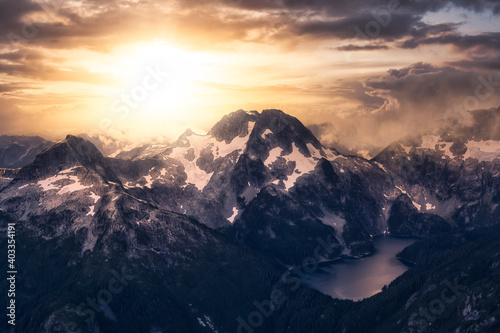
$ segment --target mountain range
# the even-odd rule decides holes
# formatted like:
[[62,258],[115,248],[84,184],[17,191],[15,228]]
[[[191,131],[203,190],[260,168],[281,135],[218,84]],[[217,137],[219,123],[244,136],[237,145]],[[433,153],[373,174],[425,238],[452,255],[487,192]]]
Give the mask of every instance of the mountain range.
[[[482,332],[499,330],[498,290],[498,245],[500,241],[500,108],[471,112],[471,124],[445,123],[436,131],[411,135],[391,144],[372,159],[340,154],[335,148],[324,146],[299,120],[278,110],[250,111],[239,110],[222,118],[205,136],[187,130],[174,143],[105,149],[88,136],[69,136],[57,144],[38,138],[0,136],[0,228],[6,230],[8,222],[15,222],[19,256],[23,272],[19,281],[18,303],[23,315],[18,324],[23,332],[322,332],[402,332]],[[399,237],[418,237],[423,239],[401,253],[399,258],[415,266],[374,297],[358,302],[336,300],[303,286],[290,287],[290,281],[281,274],[299,266],[323,244],[329,255],[320,260],[330,262],[345,256],[357,258],[373,254],[372,238],[383,234]],[[434,293],[457,276],[470,288],[461,290],[442,318],[424,322],[412,314],[433,302]],[[250,315],[279,289],[288,302],[272,302],[270,310],[262,309],[257,325]],[[110,281],[118,274],[123,277],[124,291],[110,293]],[[110,302],[102,302],[104,295],[112,295]],[[100,295],[101,302],[88,302]],[[485,260],[475,263],[473,255]],[[485,274],[474,274],[480,268]],[[362,313],[365,321],[356,319]]]

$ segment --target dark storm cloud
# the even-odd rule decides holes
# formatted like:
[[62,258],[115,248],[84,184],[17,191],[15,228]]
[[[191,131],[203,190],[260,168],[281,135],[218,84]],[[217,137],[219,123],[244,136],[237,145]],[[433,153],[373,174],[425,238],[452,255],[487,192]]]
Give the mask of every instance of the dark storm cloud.
[[358,110],[374,110],[380,108],[386,100],[382,97],[371,94],[371,90],[366,88],[362,82],[354,81],[343,81],[339,83],[341,87],[336,87],[329,90],[329,93],[341,96],[349,100],[359,103]]
[[[258,10],[277,9],[275,8],[301,10],[316,10],[327,11],[332,16],[341,17],[351,15],[356,12],[374,10],[398,4],[405,10],[418,14],[437,11],[449,5],[459,7],[478,12],[489,11],[496,13],[500,13],[500,5],[497,0],[359,0],[343,1],[321,0],[221,0],[222,3],[229,3],[238,7]],[[201,3],[206,3],[210,0],[186,0],[186,4]]]
[[[151,1],[143,1],[136,3],[125,1],[106,1],[84,0],[77,11],[63,1],[52,1],[49,6],[49,14],[37,4],[29,0],[0,0],[0,44],[7,44],[11,41],[5,36],[11,31],[21,36],[24,23],[23,18],[28,14],[38,12],[63,18],[64,23],[54,21],[43,25],[36,34],[36,40],[29,38],[28,42],[46,47],[67,48],[84,47],[103,51],[112,46],[112,40],[126,39],[139,40],[146,35],[156,37],[175,37],[175,31],[187,31],[192,36],[198,34],[207,39],[208,44],[219,41],[245,40],[251,30],[268,28],[277,40],[302,35],[341,39],[363,39],[367,37],[352,29],[356,27],[366,35],[367,31],[375,32],[375,37],[384,40],[392,40],[412,35],[418,25],[422,25],[421,19],[426,13],[439,10],[448,5],[479,11],[498,12],[498,1],[486,0],[467,1],[463,0],[432,1],[428,0],[369,0],[365,1],[295,0],[197,0],[170,1],[167,7],[163,2]],[[258,17],[244,13],[228,13],[226,9],[230,8],[260,12],[266,16]],[[415,33],[413,41],[408,41],[404,47],[435,42],[431,40],[415,40],[422,37]],[[445,25],[437,25],[429,29],[447,29]],[[370,22],[379,23],[381,29],[378,31]],[[201,39],[193,38],[193,43],[200,43]],[[169,11],[172,5],[180,10]]]
[[429,64],[417,63],[402,69],[389,71],[388,75],[378,78],[369,79],[365,83],[366,88],[376,91],[384,91],[390,96],[398,101],[402,108],[406,111],[416,108],[422,113],[429,112],[431,113],[442,112],[452,104],[469,95],[473,96],[478,86],[481,82],[481,77],[485,78],[490,74],[486,72],[464,71],[450,67],[436,67]]
[[[272,14],[261,18],[250,17],[244,13],[222,13],[222,7],[213,1],[208,2],[191,1],[192,7],[187,6],[187,2],[173,1],[172,5],[177,4],[180,8],[165,6],[162,2],[144,1],[134,4],[128,1],[108,1],[100,2],[87,0],[79,7],[72,7],[59,0],[57,5],[45,7],[49,10],[32,5],[25,10],[14,6],[19,13],[11,18],[8,25],[0,31],[0,50],[2,46],[12,49],[27,46],[66,49],[84,48],[103,52],[107,52],[115,46],[125,43],[141,42],[146,39],[158,38],[184,42],[197,47],[215,46],[215,44],[239,40],[246,41],[249,31],[257,29],[274,28],[282,21]],[[25,15],[36,11],[43,16],[52,18],[52,22],[24,22],[21,18]],[[23,34],[27,29],[31,37]],[[11,1],[4,1],[6,8]],[[274,22],[269,22],[270,18],[275,18]]]
[[4,34],[10,31],[18,28],[20,23],[23,16],[30,13],[36,12],[41,10],[41,7],[30,0],[0,0],[0,31]]
[[425,24],[421,22],[414,26],[414,28],[410,31],[410,35],[415,38],[424,38],[430,36],[441,35],[447,33],[455,33],[456,31],[462,24],[461,22],[455,23],[447,22],[449,23],[443,23],[431,25]]
[[443,120],[465,121],[468,110],[488,108],[494,105],[500,105],[500,76],[498,72],[463,70],[447,67],[441,67],[423,63],[417,63],[403,68],[390,70],[383,76],[370,78],[362,84],[345,84],[344,92],[348,92],[347,98],[358,101],[359,105],[348,112],[338,114],[332,113],[329,121],[310,125],[311,129],[324,144],[340,148],[345,153],[364,151],[372,156],[382,147],[411,133],[417,133],[434,127]]
[[415,24],[420,21],[421,17],[416,15],[403,13],[401,14],[392,14],[390,19],[383,19],[388,23],[379,24],[374,18],[371,13],[365,13],[363,14],[344,18],[336,20],[307,22],[296,27],[297,34],[301,35],[305,34],[320,37],[332,37],[342,39],[352,39],[356,38],[361,39],[378,38],[376,39],[392,40],[400,38],[407,35],[412,29]]
[[485,49],[500,50],[500,33],[494,32],[485,33],[477,35],[462,35],[455,32],[436,35],[425,35],[421,37],[413,37],[410,39],[403,42],[401,46],[404,48],[415,48],[421,45],[430,45],[434,44],[443,45],[452,45],[462,50],[464,50],[476,47],[480,47]]
[[350,44],[345,46],[334,48],[335,50],[344,51],[357,51],[376,50],[383,50],[388,49],[390,48],[386,45],[375,44],[363,45],[356,45]]
[[[426,24],[421,21],[425,14],[443,9],[449,6],[468,9],[477,12],[485,12],[495,14],[500,14],[500,3],[496,0],[366,0],[341,1],[321,0],[263,0],[259,1],[247,0],[226,0],[235,3],[242,8],[257,10],[276,10],[280,8],[288,10],[281,20],[291,34],[304,35],[315,38],[352,39],[377,39],[389,41],[412,37],[412,40],[403,44],[405,48],[419,45],[418,41],[422,38],[422,44],[433,43],[430,39],[426,42],[424,38],[430,38],[447,33],[452,33],[459,27],[460,23],[449,23],[430,25]],[[477,40],[465,40],[458,38],[449,37],[445,43],[457,43],[466,47],[467,43],[475,44],[491,42],[477,38]],[[364,49],[359,45],[355,45],[352,49]],[[367,47],[363,50],[379,49]]]
[[422,45],[432,45],[451,46],[464,53],[465,59],[458,61],[448,62],[449,65],[468,70],[496,70],[500,69],[498,53],[500,50],[500,32],[490,32],[473,35],[464,35],[456,31],[461,23],[445,23],[443,24],[432,25],[418,24],[411,32],[411,37],[400,43],[401,48],[411,49],[416,48]]
[[418,63],[410,66],[399,69],[390,69],[388,72],[389,75],[384,77],[383,80],[379,81],[376,80],[372,81],[372,85],[377,84],[383,83],[389,81],[394,82],[394,78],[399,79],[403,79],[412,76],[414,77],[421,74],[438,73],[443,70],[435,67],[430,64],[424,63]]
[[[494,14],[500,14],[500,3],[496,0],[454,0],[450,2],[457,6],[461,7],[478,12],[485,11],[490,11]],[[446,1],[441,1],[444,2]]]
[[6,93],[10,93],[18,91],[22,91],[28,89],[37,89],[37,88],[31,85],[18,83],[10,83],[6,84],[0,84],[0,94]]
[[[384,131],[396,131],[401,128],[401,136],[406,131],[418,131],[429,126],[433,126],[434,122],[447,117],[455,117],[456,113],[459,120],[463,118],[460,114],[470,110],[500,105],[500,73],[496,72],[480,70],[462,70],[450,67],[439,67],[423,63],[417,63],[404,68],[390,70],[386,75],[366,80],[362,88],[358,89],[358,94],[364,94],[372,96],[378,96],[385,99],[381,107],[375,105],[367,108],[360,126],[362,130],[371,131],[374,136],[385,136]],[[355,122],[358,118],[353,112],[353,116],[344,120]],[[380,128],[382,132],[379,133],[370,129],[370,125]]]
[[20,64],[32,61],[38,61],[46,59],[46,57],[41,53],[37,51],[29,50],[18,50],[16,51],[0,53],[0,60],[7,60],[7,61]]
[[487,57],[476,57],[471,60],[464,60],[451,62],[447,63],[455,67],[462,68],[470,70],[483,70],[500,71],[500,56],[499,56],[489,58]]

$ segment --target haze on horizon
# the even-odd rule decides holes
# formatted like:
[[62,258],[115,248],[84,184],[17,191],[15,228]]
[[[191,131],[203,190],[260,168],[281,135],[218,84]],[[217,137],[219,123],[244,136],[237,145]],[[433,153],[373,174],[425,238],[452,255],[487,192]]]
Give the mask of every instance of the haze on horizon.
[[346,2],[326,0],[176,0],[169,1],[107,0],[53,1],[49,0],[0,0],[0,134],[39,135],[48,139],[59,139],[69,133],[104,134],[138,139],[162,136],[173,140],[188,127],[198,132],[205,132],[225,114],[240,109],[251,110],[280,109],[296,117],[309,126],[323,143],[358,150],[382,147],[407,134],[433,125],[457,111],[500,106],[500,2],[492,0],[414,0],[358,0]]

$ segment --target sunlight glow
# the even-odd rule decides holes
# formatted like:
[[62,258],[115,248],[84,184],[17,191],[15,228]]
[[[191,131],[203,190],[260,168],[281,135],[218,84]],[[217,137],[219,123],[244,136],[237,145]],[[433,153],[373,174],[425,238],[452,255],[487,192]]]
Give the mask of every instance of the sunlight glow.
[[127,46],[124,50],[120,50],[120,54],[112,72],[116,76],[124,80],[120,89],[130,96],[132,106],[143,109],[148,112],[153,112],[160,115],[181,107],[195,97],[198,90],[197,82],[206,79],[210,71],[210,55],[198,53],[187,52],[170,46],[164,42],[151,42]]

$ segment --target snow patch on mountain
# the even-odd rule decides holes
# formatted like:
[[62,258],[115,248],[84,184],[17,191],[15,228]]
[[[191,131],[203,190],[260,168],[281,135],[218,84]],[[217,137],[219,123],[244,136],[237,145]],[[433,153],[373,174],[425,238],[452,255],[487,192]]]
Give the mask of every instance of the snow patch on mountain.
[[500,141],[488,140],[486,141],[470,141],[466,144],[467,150],[464,156],[464,159],[471,158],[477,159],[480,163],[486,161],[490,162],[500,156]]
[[440,137],[441,136],[433,135],[426,135],[422,137],[422,143],[420,147],[426,149],[436,150],[436,145],[439,143]]
[[405,150],[406,154],[408,154],[409,155],[412,148],[411,146],[407,146],[402,144],[400,144],[401,148],[403,148]]
[[255,125],[255,122],[248,122],[248,134],[243,137],[235,137],[228,145],[223,141],[217,141],[212,135],[199,135],[192,133],[184,138],[182,145],[174,148],[168,156],[181,162],[184,166],[187,177],[186,183],[195,185],[200,191],[204,189],[212,177],[213,172],[208,173],[200,168],[197,163],[202,153],[205,149],[209,149],[215,159],[226,156],[238,150],[238,155],[235,160],[235,163],[245,148],[251,133]]
[[439,148],[444,154],[443,158],[450,157],[448,158],[452,159],[454,158],[454,154],[452,153],[450,149],[453,144],[452,142],[445,142],[438,145]]
[[87,216],[94,216],[95,214],[95,205],[91,205],[89,208],[89,213],[88,211]]
[[69,176],[69,180],[73,182],[73,183],[70,184],[62,187],[62,188],[57,194],[62,195],[60,194],[70,193],[86,189],[88,188],[88,186],[82,185],[79,181],[78,177],[76,176]]
[[61,173],[43,180],[38,181],[37,184],[38,185],[42,187],[43,191],[47,192],[48,191],[55,189],[60,189],[60,186],[54,185],[57,182],[64,179],[68,179],[64,172],[61,172]]
[[407,193],[404,189],[399,186],[396,185],[395,187],[403,194],[407,194]]
[[153,183],[153,177],[149,174],[145,176],[144,177],[144,178],[146,182],[147,183],[143,186],[146,187],[151,188],[151,187]]
[[274,148],[269,151],[269,155],[265,161],[264,162],[265,165],[270,166],[275,162],[277,158],[281,156],[283,149],[279,147],[275,147],[277,148]]
[[327,160],[332,161],[334,161],[338,156],[338,154],[332,149],[324,149],[326,156]]
[[309,158],[305,156],[300,152],[298,147],[296,143],[293,143],[293,150],[291,154],[284,156],[287,162],[295,162],[295,168],[292,174],[288,176],[288,179],[284,183],[287,190],[294,186],[295,182],[299,177],[312,171],[313,171],[317,163],[317,161],[313,158]]
[[222,157],[226,156],[234,151],[239,150],[239,156],[245,148],[248,141],[250,135],[255,125],[255,122],[248,122],[248,135],[241,137],[236,137],[227,145],[223,140],[222,142],[216,141],[213,137],[214,143],[214,147],[219,156]]
[[386,169],[381,163],[375,162],[376,165],[382,170],[387,173],[388,171]]
[[92,192],[91,192],[90,196],[92,200],[93,199],[95,204],[96,203],[97,203],[99,199],[100,201],[101,197]]
[[320,151],[314,147],[311,143],[307,143],[306,145],[310,153],[313,158],[321,159],[323,157]]
[[200,191],[204,189],[212,177],[213,173],[207,173],[203,170],[198,167],[195,162],[189,162],[184,165],[185,167],[185,171],[187,175],[186,184],[192,184]]
[[95,206],[97,203],[101,198],[101,197],[92,192],[91,191],[90,198],[94,201],[94,205],[91,205],[90,208],[89,213],[88,211],[87,216],[94,216],[95,214]]
[[262,133],[262,136],[261,134],[262,139],[266,139],[266,136],[270,134],[274,134],[273,133],[271,130],[267,129]]
[[[79,178],[75,175],[69,175],[78,167],[72,167],[72,168],[60,171],[59,173],[54,176],[38,181],[37,185],[41,186],[44,192],[58,189],[57,195],[61,195],[66,193],[70,193],[86,189],[89,187],[80,183]],[[70,183],[67,182],[70,181]]]
[[239,210],[235,207],[233,207],[233,211],[232,216],[229,217],[228,220],[230,223],[234,223],[234,221],[239,212]]

